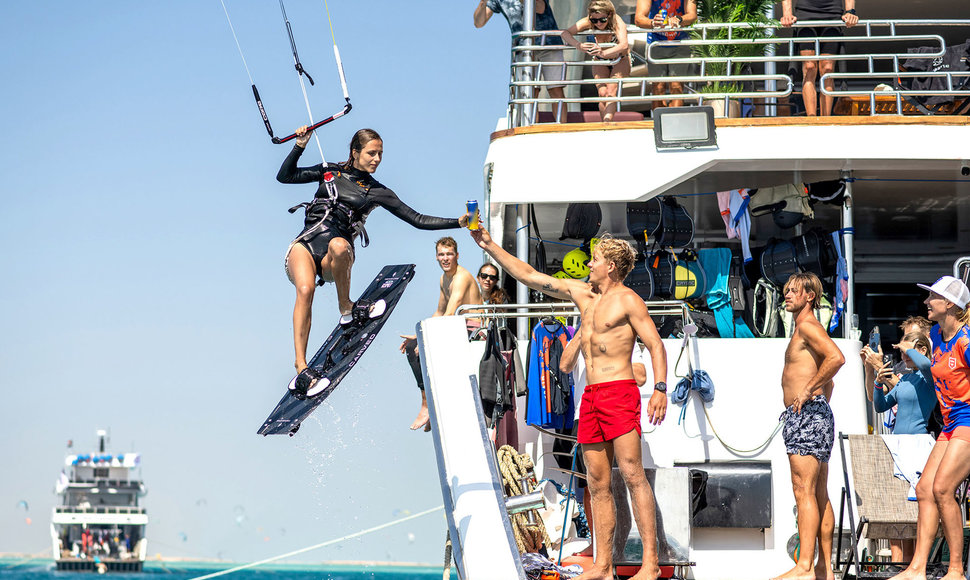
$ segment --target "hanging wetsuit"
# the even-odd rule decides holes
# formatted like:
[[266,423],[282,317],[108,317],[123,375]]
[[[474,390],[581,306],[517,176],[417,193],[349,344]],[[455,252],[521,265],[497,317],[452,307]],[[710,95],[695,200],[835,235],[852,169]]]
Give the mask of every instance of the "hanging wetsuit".
[[[343,164],[328,163],[325,167],[322,163],[306,168],[297,167],[297,162],[304,150],[303,146],[294,146],[279,170],[277,180],[282,183],[308,183],[316,181],[320,184],[313,200],[290,208],[291,213],[302,206],[305,210],[305,227],[293,243],[301,243],[310,253],[316,265],[327,255],[330,240],[336,237],[345,239],[353,246],[354,240],[358,235],[362,236],[364,248],[370,243],[363,225],[369,213],[379,206],[385,208],[398,218],[419,229],[430,230],[460,228],[459,219],[437,217],[420,214],[399,199],[395,193],[374,179],[371,174]],[[335,192],[335,200],[326,181],[329,173]]]
[[574,405],[571,394],[572,390],[572,379],[570,373],[564,373],[559,368],[558,359],[572,334],[568,329],[557,322],[548,326],[540,322],[534,328],[529,350],[528,389],[526,416],[527,423],[545,428],[564,429],[571,429],[573,423]]

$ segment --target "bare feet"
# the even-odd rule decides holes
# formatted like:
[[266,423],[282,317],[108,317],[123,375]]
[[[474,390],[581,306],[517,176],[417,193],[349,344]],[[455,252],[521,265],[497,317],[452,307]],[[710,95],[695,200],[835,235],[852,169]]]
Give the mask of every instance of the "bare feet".
[[897,575],[893,577],[889,580],[926,580],[925,569],[921,571],[908,568]]
[[630,580],[656,580],[660,575],[660,571],[659,567],[655,566],[652,567],[642,566],[639,572],[630,578]]
[[613,580],[614,577],[612,572],[611,567],[604,568],[598,567],[591,567],[590,569],[585,571],[574,580]]
[[772,579],[773,580],[816,580],[815,572],[813,569],[807,570],[795,566],[790,570],[783,574]]
[[951,568],[946,575],[941,578],[941,580],[965,580],[965,576],[962,569],[953,569]]
[[814,572],[816,580],[834,580],[835,578],[834,572],[830,565],[826,566],[824,561],[820,558],[815,565]]
[[430,431],[429,417],[429,413],[426,401],[422,401],[422,406],[416,418],[409,428],[412,430],[417,430],[422,428],[426,431]]

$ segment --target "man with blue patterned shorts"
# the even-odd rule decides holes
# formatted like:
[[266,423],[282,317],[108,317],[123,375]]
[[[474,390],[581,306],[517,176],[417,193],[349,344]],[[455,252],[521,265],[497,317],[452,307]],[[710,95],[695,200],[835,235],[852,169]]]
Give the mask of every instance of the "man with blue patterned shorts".
[[[787,407],[779,419],[784,422],[783,435],[789,457],[793,487],[797,509],[797,525],[800,542],[800,552],[795,567],[774,580],[809,580],[834,578],[831,561],[834,515],[827,491],[828,464],[834,441],[834,420],[829,403],[834,386],[833,378],[845,361],[844,356],[815,316],[822,294],[821,282],[814,273],[799,273],[791,276],[784,287],[785,309],[793,315],[795,326],[786,352],[782,380],[784,402]],[[815,561],[816,539],[820,552],[817,565]]]

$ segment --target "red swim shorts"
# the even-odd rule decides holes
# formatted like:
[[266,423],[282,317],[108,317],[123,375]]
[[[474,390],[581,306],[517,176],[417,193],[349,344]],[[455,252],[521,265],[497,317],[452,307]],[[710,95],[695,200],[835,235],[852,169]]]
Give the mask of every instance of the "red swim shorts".
[[641,435],[641,398],[639,389],[633,379],[627,379],[587,385],[583,394],[581,402],[578,432],[578,443],[587,444],[609,441],[627,433],[634,429]]
[[955,439],[970,442],[970,426],[960,425],[955,426],[951,432],[942,431],[936,441],[950,441],[951,439]]

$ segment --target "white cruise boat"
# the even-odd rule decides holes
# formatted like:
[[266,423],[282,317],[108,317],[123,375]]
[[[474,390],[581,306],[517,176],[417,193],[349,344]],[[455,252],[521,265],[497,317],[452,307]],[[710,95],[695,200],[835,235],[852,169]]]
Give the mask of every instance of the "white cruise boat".
[[[970,37],[970,24],[964,0],[918,4],[895,1],[859,4],[860,25],[845,31],[844,46],[825,92],[836,97],[835,116],[809,117],[799,112],[801,56],[791,57],[790,30],[768,28],[753,41],[731,40],[753,25],[700,22],[690,46],[765,46],[760,54],[738,53],[715,80],[738,83],[737,92],[700,93],[723,58],[694,56],[695,73],[684,78],[687,109],[638,118],[661,102],[651,92],[651,76],[634,60],[633,76],[623,81],[618,122],[598,123],[598,97],[582,56],[566,46],[568,123],[555,123],[549,109],[561,104],[533,91],[550,83],[536,80],[530,55],[545,48],[524,44],[513,48],[508,116],[499,120],[485,160],[482,217],[494,239],[512,253],[536,266],[537,240],[544,239],[546,271],[552,275],[582,240],[560,238],[568,204],[596,202],[602,214],[600,230],[635,242],[627,228],[628,203],[675,198],[694,220],[690,250],[728,248],[733,256],[743,256],[741,240],[728,237],[715,193],[746,189],[752,206],[770,188],[792,185],[801,199],[808,184],[827,182],[840,193],[830,201],[813,201],[794,228],[771,213],[752,217],[748,239],[753,259],[745,267],[747,310],[741,317],[754,332],[754,338],[735,338],[718,329],[697,340],[695,366],[708,372],[717,388],[713,401],[704,403],[696,394],[689,395],[685,412],[671,402],[665,423],[643,433],[643,464],[652,476],[663,530],[659,533],[665,577],[730,580],[773,577],[791,568],[797,530],[789,464],[778,425],[783,406],[780,379],[787,342],[783,323],[768,329],[763,312],[752,322],[751,304],[764,308],[764,294],[752,295],[758,281],[783,263],[771,258],[778,247],[819,231],[844,258],[844,270],[836,273],[833,254],[822,270],[826,295],[835,303],[837,279],[842,278],[841,321],[829,331],[847,361],[836,377],[832,401],[837,433],[864,434],[879,430],[882,422],[866,399],[859,351],[872,326],[881,325],[884,350],[897,341],[896,326],[909,315],[925,315],[924,293],[915,286],[954,272],[970,249],[970,75],[955,68],[921,74],[940,83],[913,84],[915,65],[908,50],[926,46],[922,63],[934,62]],[[442,489],[458,571],[463,580],[525,578],[500,471],[478,399],[477,372],[484,345],[463,340],[465,327],[459,316],[422,320],[419,331]],[[880,545],[851,545],[851,521],[858,521],[855,504],[842,502],[844,458],[837,439],[830,464],[829,493],[836,515],[836,538],[842,537],[839,575],[860,575],[846,560],[854,551],[877,555]],[[518,398],[519,451],[531,457],[537,478],[570,484],[570,470],[559,467],[552,453],[554,435],[525,424],[526,398]],[[531,326],[546,313],[577,315],[571,305],[535,304],[524,286],[509,284],[514,308],[486,316],[518,320],[519,351],[525,359]],[[708,307],[703,296],[681,302],[656,294],[646,299],[658,326],[689,311],[696,322]],[[549,554],[556,560],[563,534],[566,555],[585,547],[568,518],[546,518]],[[664,337],[671,390],[686,370],[678,324]],[[619,562],[638,563],[639,537],[629,520],[614,548]],[[555,0],[550,4],[563,28],[583,15],[586,2]],[[709,120],[698,104],[714,99],[748,115]],[[705,508],[698,508],[690,485],[698,470],[706,474]],[[631,46],[644,56],[645,33],[631,26]],[[622,17],[633,15],[634,1],[615,2]],[[649,238],[645,256],[651,262],[657,248]],[[812,269],[793,257],[786,268]],[[519,37],[537,41],[543,34],[524,32]],[[619,575],[632,574],[637,568],[621,567]]]
[[145,534],[148,518],[145,508],[140,505],[140,500],[147,492],[140,478],[140,453],[110,454],[106,449],[107,432],[98,430],[99,445],[96,452],[66,456],[63,470],[55,487],[59,500],[53,509],[51,524],[51,535],[54,559],[58,570],[106,572],[140,572],[147,555],[147,540]]

